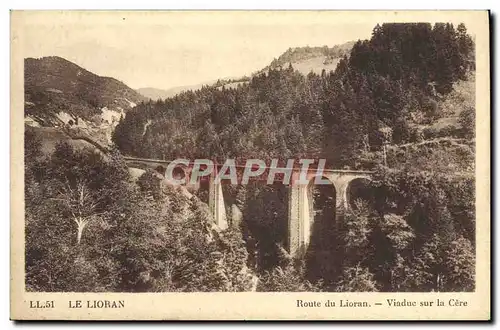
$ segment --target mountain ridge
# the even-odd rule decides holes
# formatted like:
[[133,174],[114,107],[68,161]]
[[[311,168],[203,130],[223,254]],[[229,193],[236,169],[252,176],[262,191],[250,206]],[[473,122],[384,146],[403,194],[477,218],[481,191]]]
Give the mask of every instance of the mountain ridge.
[[68,60],[58,56],[49,56],[38,58],[28,58],[24,59],[25,68],[24,72],[25,100],[25,115],[29,116],[43,126],[53,126],[61,123],[58,114],[65,113],[76,121],[80,119],[91,121],[95,115],[100,115],[103,108],[124,113],[146,99],[124,83],[113,77],[100,76]]
[[[312,47],[308,46],[298,47],[291,47],[276,58],[267,66],[250,74],[250,77],[269,71],[270,68],[274,69],[291,64],[294,69],[304,75],[306,75],[310,72],[321,74],[323,69],[327,72],[335,70],[338,63],[343,56],[348,56],[350,51],[354,45],[356,41],[348,41],[348,42],[330,47],[326,46],[320,46]],[[164,89],[152,87],[147,87],[136,89],[137,92],[144,96],[153,100],[163,99],[172,97],[184,91],[201,89],[204,85],[208,85],[222,88],[222,86],[229,88],[236,87],[237,84],[246,82],[251,79],[245,75],[241,77],[222,78],[202,83],[192,85],[180,86]]]

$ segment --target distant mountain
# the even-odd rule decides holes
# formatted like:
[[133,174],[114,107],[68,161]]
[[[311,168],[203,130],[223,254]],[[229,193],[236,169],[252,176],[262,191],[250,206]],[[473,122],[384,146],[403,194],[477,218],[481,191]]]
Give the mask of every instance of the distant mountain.
[[147,99],[123,83],[113,78],[99,76],[61,57],[52,56],[38,59],[32,58],[25,59],[25,115],[42,126],[53,126],[69,120],[78,121],[78,118],[89,122],[96,115],[101,116],[103,111],[126,112],[140,102]]
[[155,88],[140,88],[136,90],[140,94],[152,100],[164,99],[172,97],[180,93],[185,91],[192,90],[192,91],[201,89],[204,86],[208,86],[222,88],[223,85],[227,88],[232,87],[236,87],[237,84],[246,82],[250,79],[247,77],[236,77],[231,78],[225,78],[211,81],[194,85],[182,86],[174,87],[166,90]]
[[155,100],[167,98],[171,96],[171,93],[170,93],[166,90],[156,88],[152,88],[146,87],[147,88],[142,88],[136,89],[137,92],[147,98],[152,99],[150,100]]
[[165,99],[176,95],[182,92],[190,90],[198,90],[205,86],[211,86],[216,84],[222,80],[213,80],[207,82],[191,85],[181,86],[177,86],[172,88],[166,89],[161,89],[149,87],[136,89],[136,91],[143,96],[152,100]]
[[[145,97],[153,100],[164,99],[175,96],[175,95],[188,90],[196,90],[201,88],[204,84],[198,84],[194,85],[184,86],[179,86],[167,89],[166,90],[162,89],[146,87],[147,88],[140,88],[136,90],[137,92]],[[206,83],[207,84],[211,84],[214,82]]]

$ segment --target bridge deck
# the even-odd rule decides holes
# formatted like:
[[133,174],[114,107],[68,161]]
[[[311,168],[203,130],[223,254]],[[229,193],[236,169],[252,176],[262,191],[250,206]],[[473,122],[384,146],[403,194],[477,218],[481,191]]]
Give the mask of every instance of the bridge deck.
[[[131,157],[124,157],[126,162],[131,162],[151,164],[163,164],[168,165],[174,161],[170,160],[163,160],[143,158]],[[373,174],[373,171],[359,170],[337,169],[331,169],[325,168],[322,172],[329,173],[354,174]],[[291,169],[297,171],[299,171],[303,168],[299,166],[291,168],[283,167],[278,166],[277,168],[284,169]],[[234,167],[239,168],[246,168],[251,166],[241,165],[234,165]],[[223,164],[215,164],[216,167],[219,168],[223,166]],[[190,162],[188,166],[193,166],[195,162]],[[311,165],[310,170],[316,170],[316,168]],[[275,167],[266,166],[265,169],[270,169]]]

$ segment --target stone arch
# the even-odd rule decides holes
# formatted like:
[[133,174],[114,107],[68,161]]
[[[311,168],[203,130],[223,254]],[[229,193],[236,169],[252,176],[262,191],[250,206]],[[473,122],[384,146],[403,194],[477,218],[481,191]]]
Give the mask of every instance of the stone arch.
[[374,192],[371,186],[371,180],[366,177],[358,177],[351,180],[347,183],[346,192],[347,206],[351,209],[357,209],[356,203],[356,199],[360,199],[364,200],[370,204],[372,204],[374,200]]
[[172,171],[172,173],[173,179],[180,180],[184,179],[185,177],[187,180],[186,175],[186,171],[183,166],[179,165],[175,167],[174,167]]
[[315,184],[317,176],[313,176],[309,181],[307,188],[307,198],[309,210],[309,219],[312,225],[317,218],[319,214],[328,210],[332,212],[331,216],[333,221],[337,220],[336,219],[336,210],[337,188],[334,183],[334,181],[329,178],[325,176],[319,176],[318,178],[324,181],[328,181],[328,184]]
[[165,176],[166,172],[166,168],[162,165],[159,165],[155,167],[155,171],[160,174],[164,176]]
[[211,181],[207,178],[198,178],[197,183],[192,186],[188,184],[191,189],[193,189],[195,195],[203,202],[207,204],[210,204],[210,200],[211,186]]
[[[168,167],[166,165],[165,167],[165,171],[163,172],[166,181],[180,180],[184,179],[184,183],[180,184],[184,186],[189,186],[190,172],[190,168],[184,164],[180,163],[174,165],[174,167],[170,169],[168,173],[167,172],[166,168]],[[162,167],[165,165],[161,165],[157,167]]]

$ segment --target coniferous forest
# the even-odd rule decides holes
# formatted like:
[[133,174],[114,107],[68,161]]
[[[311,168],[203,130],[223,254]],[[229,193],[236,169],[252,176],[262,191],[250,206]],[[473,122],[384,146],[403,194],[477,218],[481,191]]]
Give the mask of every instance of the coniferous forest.
[[[42,155],[40,136],[28,128],[25,133],[26,217],[26,287],[34,291],[355,291],[473,291],[475,287],[475,98],[475,43],[463,24],[457,26],[447,23],[377,24],[370,39],[356,42],[348,55],[341,59],[335,71],[304,75],[294,70],[293,65],[273,66],[233,88],[215,85],[181,93],[165,100],[142,102],[122,117],[113,134],[114,150],[108,155],[60,143],[51,155]],[[227,159],[324,158],[328,168],[366,170],[375,172],[364,193],[353,197],[353,207],[346,212],[341,226],[325,239],[311,238],[311,247],[302,255],[292,258],[286,250],[287,186],[255,183],[243,186],[225,186],[226,205],[231,219],[229,229],[221,230],[214,225],[202,191],[189,199],[178,190],[163,183],[153,171],[146,171],[136,182],[130,177],[123,155],[167,160],[206,158],[222,163]],[[320,222],[330,213],[324,206],[313,220]],[[318,189],[314,193],[319,200],[323,193]]]

